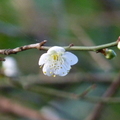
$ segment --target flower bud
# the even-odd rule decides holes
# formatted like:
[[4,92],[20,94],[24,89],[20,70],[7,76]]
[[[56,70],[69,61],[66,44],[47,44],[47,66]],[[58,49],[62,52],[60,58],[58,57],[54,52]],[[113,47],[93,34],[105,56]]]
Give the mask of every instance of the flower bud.
[[106,49],[105,52],[105,56],[107,59],[111,59],[115,57],[116,56],[116,52],[115,54],[114,50],[110,49]]

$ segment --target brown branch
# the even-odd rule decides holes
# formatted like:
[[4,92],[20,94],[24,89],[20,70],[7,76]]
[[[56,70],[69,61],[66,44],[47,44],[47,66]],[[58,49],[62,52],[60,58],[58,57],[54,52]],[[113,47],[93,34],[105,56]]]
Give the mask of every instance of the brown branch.
[[[107,98],[113,96],[118,88],[119,88],[120,84],[120,74],[113,82],[103,95],[102,99],[103,98]],[[103,109],[105,104],[103,102],[99,102],[95,107],[92,113],[91,115],[90,113],[90,117],[89,115],[86,120],[98,120],[100,117],[100,115]]]
[[48,41],[46,40],[43,41],[39,43],[27,45],[19,47],[12,49],[4,49],[0,50],[0,54],[6,55],[15,54],[19,52],[24,51],[30,49],[36,49],[34,48],[41,50],[42,49],[41,46],[42,46]]
[[[43,48],[43,45],[48,41],[44,40],[43,42],[34,44],[27,45],[19,47],[12,49],[2,49],[0,50],[0,54],[6,55],[15,54],[19,52],[24,51],[30,49],[48,50],[50,47],[51,46],[47,47],[49,46],[44,46]],[[117,46],[118,42],[118,40],[116,41],[111,43],[95,46],[65,46],[63,47],[67,50],[82,51],[91,51],[96,52],[100,50],[101,49],[107,48],[110,47]],[[118,38],[119,40],[120,38],[120,37]]]
[[31,119],[42,120],[46,120],[41,113],[35,110],[25,107],[22,106],[16,103],[12,103],[14,102],[12,101],[11,100],[4,97],[0,97],[0,112],[6,113],[10,113],[23,117]]

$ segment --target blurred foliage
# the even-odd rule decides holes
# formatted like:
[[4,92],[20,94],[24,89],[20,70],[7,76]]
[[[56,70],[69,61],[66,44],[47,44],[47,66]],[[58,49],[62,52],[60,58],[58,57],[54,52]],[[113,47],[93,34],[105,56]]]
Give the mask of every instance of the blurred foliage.
[[[11,49],[16,47],[34,43],[40,42],[46,39],[49,41],[45,44],[52,46],[56,45],[61,46],[68,45],[74,42],[74,45],[87,46],[104,44],[116,41],[119,35],[120,31],[120,6],[120,1],[118,0],[57,0],[0,0],[0,49]],[[101,97],[105,92],[111,83],[89,82],[68,83],[56,84],[41,84],[35,81],[36,82],[31,86],[36,90],[23,88],[11,87],[11,80],[4,76],[1,76],[0,83],[0,95],[10,99],[14,102],[27,107],[44,113],[50,118],[57,115],[57,120],[86,120],[87,118],[92,112],[94,108],[97,103],[87,101],[83,100],[72,100],[46,94],[41,92],[39,87],[42,86],[52,88],[58,90],[74,93],[80,94],[91,85],[95,83],[97,85],[96,89],[90,92],[87,96],[96,96]],[[74,52],[79,58],[79,63],[75,66],[73,68],[69,74],[77,72],[92,73],[94,74],[99,73],[105,73],[107,77],[107,75],[114,73],[118,74],[120,68],[119,59],[119,51],[116,47],[113,48],[118,56],[111,60],[107,60],[100,54],[93,53],[91,56],[91,52],[82,51],[78,51]],[[21,76],[40,75],[39,82],[43,77],[42,72],[38,65],[38,60],[40,56],[45,51],[40,51],[31,49],[14,55],[9,55],[16,59],[21,73],[18,81],[20,81]],[[119,103],[109,104],[105,104],[103,109],[99,118],[101,120],[119,120],[120,116],[119,112],[120,108]],[[0,112],[0,120],[29,120],[29,119],[10,113],[4,113]],[[119,97],[120,93],[119,89],[113,97]],[[93,56],[97,57],[97,56],[101,57],[96,62]],[[25,84],[29,85],[29,81],[27,84],[24,78]],[[49,82],[49,77],[45,76],[48,80]],[[74,78],[69,78],[73,81],[74,81]],[[49,116],[48,111],[52,113]],[[31,76],[31,80],[35,80]],[[0,56],[5,57],[4,54]]]

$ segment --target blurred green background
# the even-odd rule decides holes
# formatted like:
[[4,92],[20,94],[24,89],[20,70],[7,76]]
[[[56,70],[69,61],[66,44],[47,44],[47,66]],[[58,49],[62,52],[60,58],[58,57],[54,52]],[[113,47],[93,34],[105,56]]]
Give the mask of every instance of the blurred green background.
[[[58,93],[50,92],[56,90],[79,94],[85,91],[89,87],[94,84],[96,84],[96,88],[89,92],[87,96],[102,97],[103,95],[110,86],[114,80],[119,79],[119,72],[120,66],[119,62],[120,58],[119,55],[120,51],[116,47],[112,47],[118,56],[111,60],[107,60],[104,56],[99,53],[90,52],[86,51],[71,51],[78,56],[79,62],[77,63],[66,77],[56,77],[56,78],[44,76],[41,70],[38,65],[38,61],[41,54],[45,52],[34,49],[29,50],[10,55],[8,55],[16,59],[20,72],[19,78],[13,80],[5,76],[1,75],[0,82],[0,95],[6,99],[11,100],[11,110],[3,110],[1,106],[0,111],[0,120],[114,120],[112,119],[119,120],[120,118],[120,106],[119,102],[115,103],[103,104],[102,109],[98,110],[98,115],[95,109],[98,103],[83,99],[79,100],[70,99],[62,97],[60,97],[62,93]],[[50,0],[0,0],[0,49],[10,49],[47,40],[46,46],[66,46],[72,43],[75,45],[84,46],[91,46],[104,44],[116,41],[120,33],[120,1],[118,0]],[[19,104],[18,109],[20,106],[28,108],[28,111],[33,110],[43,115],[43,118],[36,119],[20,112],[22,111],[13,112],[14,107],[14,103]],[[114,93],[114,97],[119,97],[120,93],[118,85]],[[23,87],[15,85],[17,80],[17,82],[21,83]],[[92,118],[89,116],[97,114],[97,118]],[[5,55],[1,55],[2,58],[6,57]],[[2,70],[2,61],[1,63],[1,72]]]

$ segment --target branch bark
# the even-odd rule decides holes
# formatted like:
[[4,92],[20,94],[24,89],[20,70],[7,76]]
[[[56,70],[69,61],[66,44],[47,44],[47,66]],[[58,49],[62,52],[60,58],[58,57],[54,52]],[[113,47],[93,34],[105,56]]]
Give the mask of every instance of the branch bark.
[[42,45],[43,45],[48,41],[46,40],[43,41],[39,43],[27,45],[19,47],[12,49],[4,49],[0,50],[0,54],[6,55],[15,54],[19,52],[24,51],[30,49],[39,49],[40,50]]

